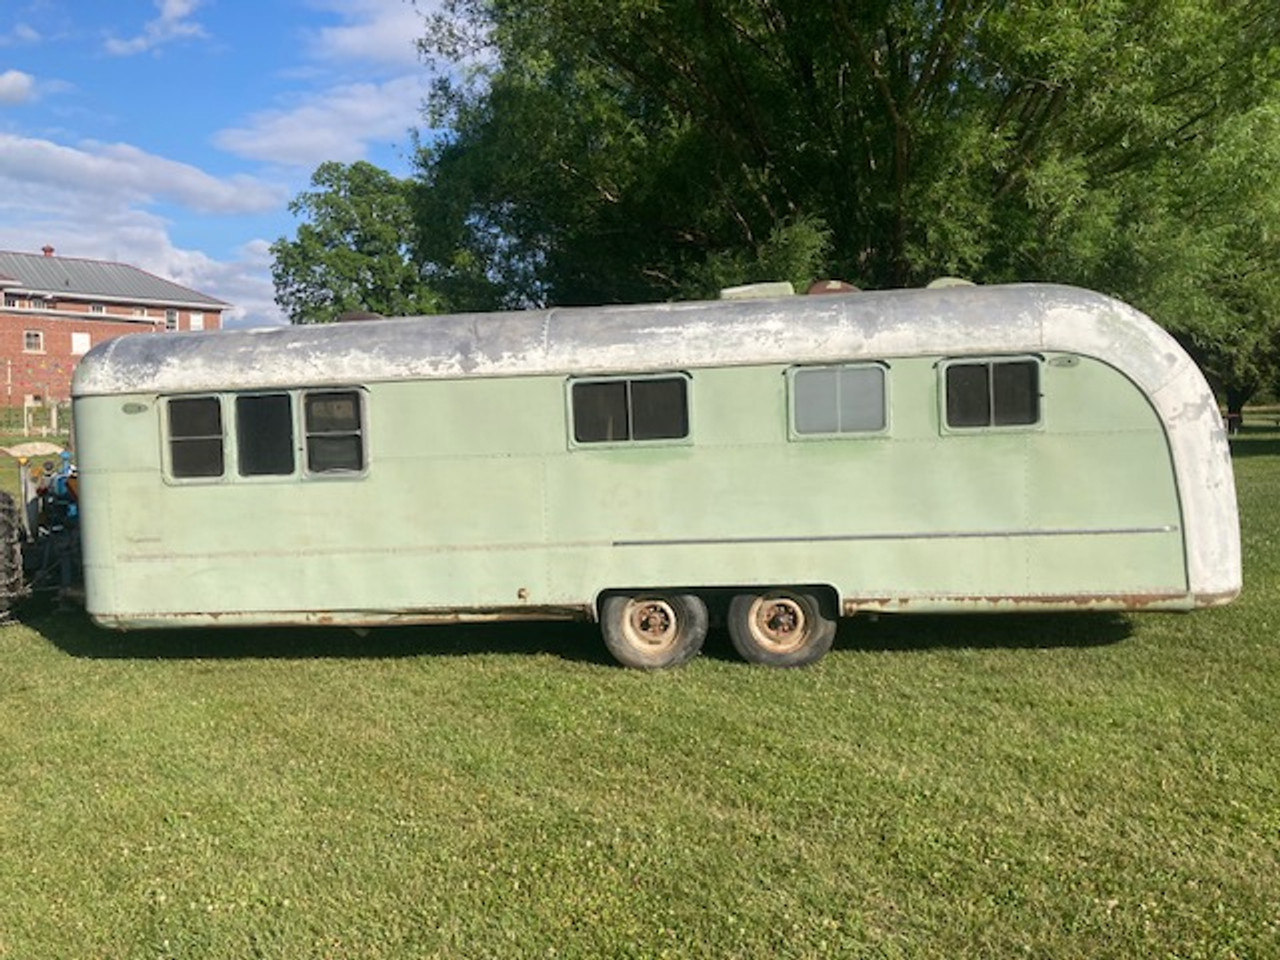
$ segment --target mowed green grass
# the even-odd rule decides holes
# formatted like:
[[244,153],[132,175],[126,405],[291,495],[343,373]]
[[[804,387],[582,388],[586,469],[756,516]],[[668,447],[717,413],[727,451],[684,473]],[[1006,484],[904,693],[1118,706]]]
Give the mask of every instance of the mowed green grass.
[[592,627],[551,625],[344,631],[103,633],[77,615],[36,610],[0,631],[0,958],[267,957],[1278,957],[1280,949],[1280,438],[1259,432],[1236,442],[1246,561],[1246,593],[1231,607],[1188,615],[908,618],[846,621],[831,655],[811,670],[771,671],[738,663],[721,635],[687,668],[648,675],[611,666]]

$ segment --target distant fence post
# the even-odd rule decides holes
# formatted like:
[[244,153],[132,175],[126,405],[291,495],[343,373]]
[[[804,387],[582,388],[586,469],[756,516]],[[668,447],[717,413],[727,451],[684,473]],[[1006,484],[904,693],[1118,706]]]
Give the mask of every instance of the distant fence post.
[[0,406],[0,433],[11,436],[38,437],[60,436],[62,431],[70,426],[70,404],[32,399],[26,399],[21,406]]

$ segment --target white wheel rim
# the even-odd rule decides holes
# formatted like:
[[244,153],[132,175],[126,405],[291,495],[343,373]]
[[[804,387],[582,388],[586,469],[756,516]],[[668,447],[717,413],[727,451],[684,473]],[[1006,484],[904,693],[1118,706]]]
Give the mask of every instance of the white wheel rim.
[[678,618],[672,605],[663,598],[638,598],[629,600],[624,618],[624,630],[635,645],[654,650],[669,646],[675,641],[679,630]]
[[776,653],[789,653],[804,646],[808,639],[810,628],[804,607],[794,598],[787,596],[764,596],[756,599],[750,609],[749,624],[752,633],[761,645]]

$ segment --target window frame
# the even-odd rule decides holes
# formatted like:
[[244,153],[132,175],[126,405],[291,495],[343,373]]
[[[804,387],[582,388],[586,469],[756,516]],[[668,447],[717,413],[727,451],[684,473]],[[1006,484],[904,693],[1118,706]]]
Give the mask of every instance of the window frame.
[[[980,355],[969,357],[950,357],[938,363],[937,393],[940,432],[945,435],[972,435],[979,434],[1041,431],[1045,428],[1044,389],[1044,357],[1038,354],[1014,354],[1010,355]],[[1035,421],[1014,423],[995,423],[996,407],[994,371],[997,365],[1031,364],[1035,372]],[[954,425],[949,421],[948,385],[948,372],[955,367],[985,365],[987,372],[987,420],[986,424]]]
[[[787,427],[789,440],[799,442],[838,440],[859,440],[883,438],[890,435],[892,429],[891,404],[890,365],[883,361],[859,361],[844,363],[819,363],[790,366],[785,372],[787,385]],[[798,428],[796,418],[797,378],[809,372],[833,371],[837,374],[847,370],[860,370],[873,369],[880,371],[883,426],[873,430],[846,430],[801,432]],[[837,406],[837,420],[840,411]]]
[[[368,405],[365,401],[365,392],[361,387],[327,387],[303,388],[295,391],[298,401],[295,407],[295,424],[298,428],[297,441],[300,447],[298,462],[303,476],[308,479],[335,480],[364,477],[368,474],[369,466],[368,436],[369,432]],[[358,417],[357,430],[324,432],[311,430],[308,418],[309,410],[308,400],[312,397],[326,394],[351,394],[355,399]],[[317,470],[312,467],[311,441],[314,437],[329,436],[353,436],[359,438],[360,466],[356,469],[341,469]]]
[[[38,330],[23,329],[23,353],[30,354],[46,354],[46,349],[44,331]],[[32,336],[34,339],[35,346],[31,346],[32,340]]]
[[[362,479],[368,475],[370,464],[369,439],[369,407],[366,387],[354,386],[270,388],[226,391],[208,391],[161,396],[159,421],[162,476],[165,483],[177,485],[204,484],[250,484],[292,482],[327,482]],[[290,473],[243,473],[239,399],[284,396],[289,402],[290,447],[293,467]],[[214,399],[218,401],[222,444],[222,471],[219,475],[177,476],[173,468],[173,437],[170,427],[169,407],[172,402],[193,399]],[[358,436],[361,464],[359,469],[312,470],[308,441],[313,434],[308,430],[306,417],[307,397],[323,394],[352,394],[358,406],[358,430],[342,432],[346,436]],[[178,439],[212,439],[191,437]]]
[[[572,450],[607,449],[682,446],[692,445],[694,428],[694,402],[693,379],[689,372],[674,370],[648,373],[569,377],[565,383],[565,403],[568,446]],[[650,382],[680,380],[684,385],[684,434],[680,436],[639,439],[630,436],[634,431],[634,409],[631,385],[636,382]],[[622,383],[626,385],[627,427],[628,436],[622,439],[602,440],[581,440],[577,438],[574,392],[576,385]]]
[[[160,420],[163,475],[165,482],[180,485],[202,485],[224,483],[231,477],[230,467],[234,461],[234,450],[229,434],[225,403],[222,395],[208,392],[173,395],[164,398]],[[178,475],[174,468],[174,439],[181,441],[213,440],[214,434],[175,437],[172,430],[172,403],[181,401],[212,400],[218,404],[221,469],[217,474]]]
[[[239,391],[229,395],[234,425],[234,471],[228,471],[229,478],[236,482],[270,482],[299,477],[299,445],[297,433],[297,417],[294,390],[264,390],[260,391]],[[283,396],[288,403],[289,438],[288,442],[291,467],[287,473],[271,472],[260,472],[246,473],[243,452],[245,445],[241,443],[242,400],[258,400]]]

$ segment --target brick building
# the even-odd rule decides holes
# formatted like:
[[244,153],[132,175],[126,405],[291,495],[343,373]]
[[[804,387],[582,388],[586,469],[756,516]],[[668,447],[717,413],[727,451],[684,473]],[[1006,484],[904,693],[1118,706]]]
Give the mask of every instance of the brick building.
[[54,256],[54,249],[46,245],[41,255],[0,251],[0,364],[0,406],[17,406],[68,401],[72,372],[79,358],[94,345],[125,334],[218,329],[229,304],[123,263]]

